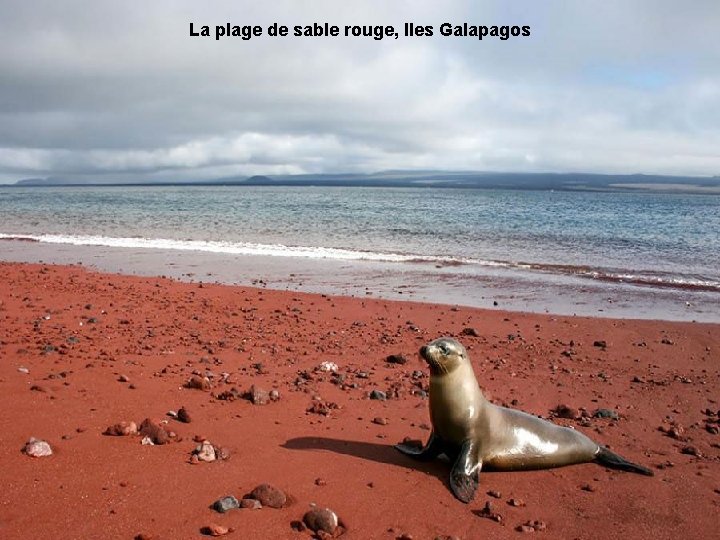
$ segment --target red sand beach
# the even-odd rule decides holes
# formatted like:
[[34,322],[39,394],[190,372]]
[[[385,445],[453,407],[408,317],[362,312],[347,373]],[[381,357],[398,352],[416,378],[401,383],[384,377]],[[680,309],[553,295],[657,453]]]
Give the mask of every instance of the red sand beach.
[[[528,535],[549,538],[708,538],[716,534],[720,501],[720,324],[601,319],[517,313],[415,303],[328,296],[95,273],[81,267],[0,263],[0,448],[4,457],[0,498],[0,537],[4,539],[64,538],[200,538],[205,527],[214,524],[231,529],[227,538],[311,538],[312,532],[292,529],[313,503],[333,509],[344,523],[343,538],[513,538]],[[481,473],[479,494],[469,506],[456,501],[448,487],[448,462],[416,463],[391,447],[405,437],[424,440],[428,437],[427,370],[416,354],[419,346],[442,335],[457,336],[469,350],[480,385],[491,400],[546,417],[560,404],[568,407],[555,422],[573,426],[627,458],[654,469],[652,478],[586,464],[535,472]],[[284,508],[234,509],[222,515],[209,507],[226,494],[241,498],[263,482],[278,487],[289,496]],[[147,418],[162,428],[167,444],[142,445],[143,435],[114,436],[102,434],[119,421],[141,423]],[[194,464],[191,454],[205,438],[230,458]],[[49,442],[54,452],[50,457],[31,457],[20,451],[31,436]],[[190,414],[190,424],[166,415],[183,407]],[[597,408],[617,411],[618,419],[593,417]],[[336,363],[337,375],[316,369],[323,362]],[[406,364],[388,363],[388,355],[404,355]],[[372,390],[386,392],[387,400],[369,399]],[[259,404],[244,398],[253,385]],[[206,388],[185,387],[193,376]],[[482,513],[487,501],[496,520]],[[469,327],[478,335],[462,334]]]

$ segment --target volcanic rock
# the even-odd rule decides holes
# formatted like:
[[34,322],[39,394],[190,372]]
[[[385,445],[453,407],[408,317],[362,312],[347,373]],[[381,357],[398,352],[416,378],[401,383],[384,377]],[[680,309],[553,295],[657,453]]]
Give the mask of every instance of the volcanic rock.
[[168,444],[170,437],[167,431],[162,427],[156,424],[147,417],[140,425],[139,430],[140,435],[147,437],[151,440],[153,444],[159,445]]
[[578,410],[563,404],[559,404],[551,411],[553,415],[559,418],[570,419],[575,419],[578,415]]
[[178,421],[185,423],[190,423],[191,421],[191,417],[188,411],[183,407],[181,407],[178,411],[176,416]]
[[206,526],[201,529],[202,534],[208,535],[214,537],[223,536],[229,533],[230,529],[224,526],[217,524],[211,524]]
[[251,498],[243,498],[240,502],[240,507],[244,509],[258,509],[262,508],[262,504],[258,500]]
[[329,534],[334,534],[338,526],[338,518],[336,514],[328,508],[314,508],[306,512],[303,517],[303,521],[308,528],[314,532],[323,531]]
[[388,363],[402,365],[406,364],[408,361],[406,357],[400,354],[395,354],[387,356],[386,360]]
[[619,420],[619,415],[617,411],[610,409],[601,408],[596,410],[592,415],[596,418],[607,418],[615,420]]
[[221,498],[217,500],[212,504],[212,508],[216,511],[220,513],[225,513],[230,510],[239,508],[240,504],[236,497],[230,495]]
[[281,508],[285,506],[287,502],[287,495],[281,490],[269,484],[261,484],[252,490],[249,497],[243,497],[246,498],[250,498],[258,500],[263,506],[274,508]]
[[136,435],[138,432],[138,428],[135,422],[131,421],[129,422],[123,421],[108,427],[103,433],[104,435],[115,436],[125,436]]
[[212,387],[210,380],[206,377],[201,377],[194,375],[185,383],[185,387],[191,389],[198,389],[204,391],[209,391]]
[[212,444],[208,441],[203,441],[193,452],[197,459],[201,461],[207,462],[211,462],[217,459],[216,451]]
[[270,396],[268,392],[254,385],[252,385],[247,395],[249,400],[255,405],[266,405],[270,400]]

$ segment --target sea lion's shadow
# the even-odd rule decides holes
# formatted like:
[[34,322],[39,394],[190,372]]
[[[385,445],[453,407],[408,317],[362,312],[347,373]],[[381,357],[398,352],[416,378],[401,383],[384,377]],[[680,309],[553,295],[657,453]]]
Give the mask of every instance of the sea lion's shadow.
[[380,463],[403,467],[424,472],[437,478],[447,485],[451,466],[445,461],[438,459],[429,462],[417,461],[401,453],[390,444],[382,444],[360,441],[346,440],[322,437],[296,437],[285,442],[281,447],[293,450],[322,450],[351,456]]

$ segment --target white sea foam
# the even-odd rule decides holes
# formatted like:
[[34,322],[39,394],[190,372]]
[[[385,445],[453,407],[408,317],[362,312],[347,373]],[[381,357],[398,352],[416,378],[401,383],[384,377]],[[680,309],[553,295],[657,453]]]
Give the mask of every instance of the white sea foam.
[[0,239],[30,240],[46,243],[85,246],[104,246],[109,247],[191,251],[246,255],[257,255],[281,257],[299,257],[319,259],[354,260],[361,260],[385,262],[424,262],[440,264],[479,264],[491,266],[502,265],[491,261],[483,261],[454,257],[417,255],[366,251],[326,247],[290,246],[279,244],[263,244],[244,242],[237,242],[141,238],[74,235],[54,235],[50,234],[36,235],[0,233]]
[[647,272],[634,272],[575,266],[487,260],[447,256],[392,253],[326,247],[294,246],[240,242],[167,239],[156,238],[95,236],[91,235],[25,234],[14,234],[0,233],[0,240],[21,240],[55,244],[86,246],[101,246],[118,248],[169,250],[218,253],[225,254],[326,259],[345,261],[367,261],[401,263],[424,263],[439,266],[453,266],[472,265],[576,276],[598,280],[646,286],[697,289],[720,291],[720,282],[698,276],[686,276]]

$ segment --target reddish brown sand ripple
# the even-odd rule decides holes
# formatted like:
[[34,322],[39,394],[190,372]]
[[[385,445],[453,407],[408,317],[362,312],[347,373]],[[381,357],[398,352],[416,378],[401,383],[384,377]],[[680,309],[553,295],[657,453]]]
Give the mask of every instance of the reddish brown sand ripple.
[[[234,530],[244,538],[310,538],[290,528],[312,503],[333,508],[349,525],[348,538],[393,538],[404,534],[416,538],[516,538],[523,524],[543,523],[543,538],[703,538],[715,533],[720,496],[720,436],[717,432],[720,391],[720,325],[547,316],[271,291],[92,273],[78,267],[0,264],[0,446],[3,456],[3,488],[0,492],[0,535],[3,539],[46,538],[197,538],[208,523]],[[481,385],[492,400],[544,416],[560,404],[578,411],[577,417],[555,421],[576,427],[626,457],[655,469],[655,478],[608,470],[593,464],[524,473],[483,473],[476,501],[465,506],[454,499],[447,485],[449,466],[441,461],[420,465],[399,454],[390,446],[406,437],[425,440],[428,435],[427,401],[421,397],[428,381],[416,352],[420,345],[442,335],[457,335],[469,349]],[[217,515],[208,505],[231,492],[241,495],[266,482],[291,493],[295,502],[281,509],[239,510]],[[108,437],[102,431],[122,420],[140,423],[146,418],[166,420],[162,427],[176,434],[177,443],[142,447],[139,436]],[[187,462],[198,437],[222,442],[233,458],[194,467]],[[233,387],[251,388],[278,389],[283,399],[258,408],[245,399],[219,400],[213,397]],[[491,491],[523,505],[492,502],[502,514],[502,524],[478,517]],[[48,441],[55,454],[33,460],[20,450],[32,436]],[[193,414],[189,425],[164,415],[182,403]],[[328,416],[306,412],[312,402],[338,404]],[[193,376],[211,382],[211,392],[184,387]],[[598,408],[618,411],[619,419],[592,417]],[[323,360],[338,364],[337,374],[315,370]],[[367,399],[375,388],[388,394],[387,401]],[[387,363],[389,355],[405,355],[407,364]]]

